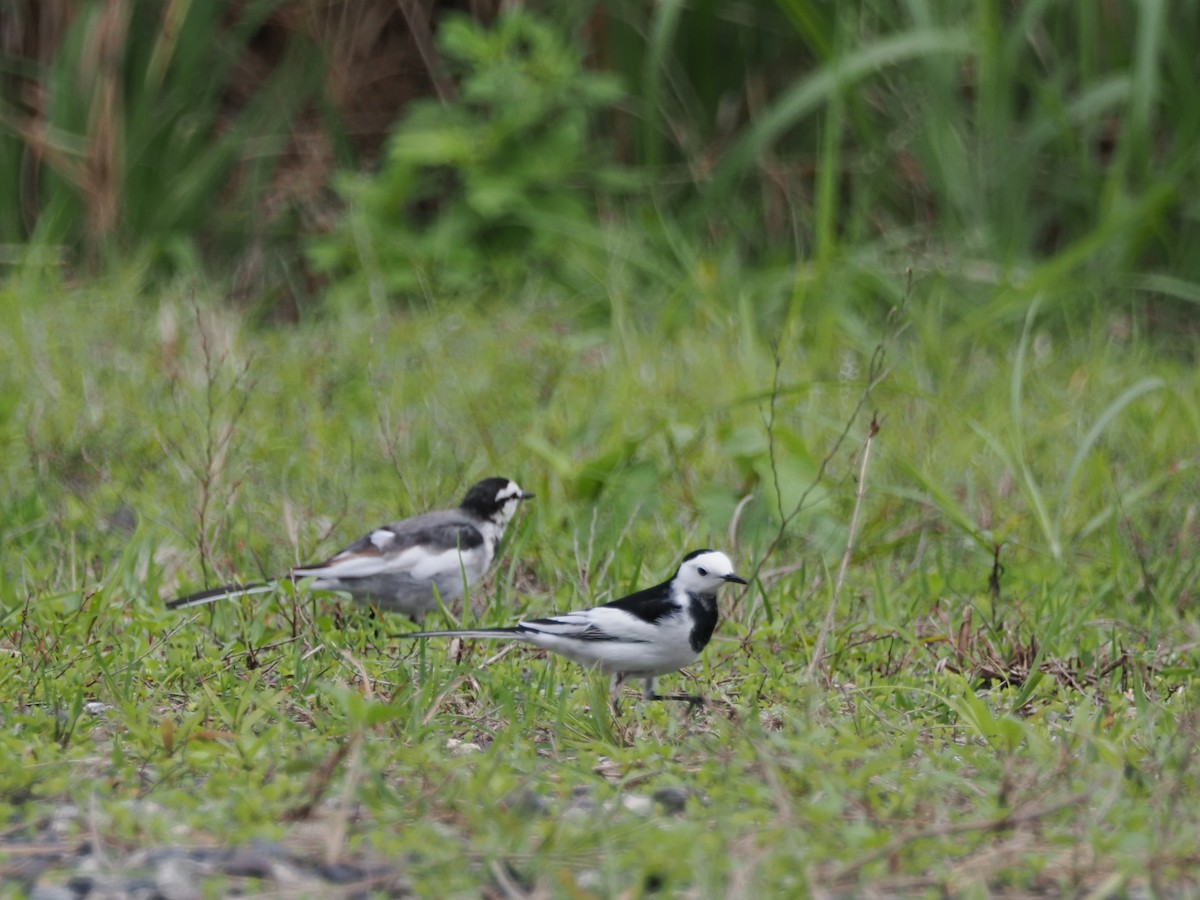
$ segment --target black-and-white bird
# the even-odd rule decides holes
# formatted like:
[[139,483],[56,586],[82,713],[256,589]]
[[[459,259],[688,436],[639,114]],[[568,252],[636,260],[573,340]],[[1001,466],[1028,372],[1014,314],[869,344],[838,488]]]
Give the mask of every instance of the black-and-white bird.
[[178,609],[210,603],[226,598],[271,592],[279,582],[312,578],[312,589],[348,593],[356,600],[385,611],[405,614],[417,622],[440,601],[448,604],[463,598],[465,590],[479,581],[492,563],[498,544],[519,503],[534,496],[507,478],[491,477],[471,486],[458,508],[422,514],[377,528],[322,563],[296,568],[286,575],[268,582],[212,588],[167,601],[167,608]]
[[730,558],[720,551],[701,549],[689,553],[669,580],[592,609],[521,621],[514,627],[461,630],[432,631],[393,635],[399,638],[456,637],[522,641],[555,652],[582,665],[612,675],[613,700],[624,681],[631,678],[645,679],[644,699],[678,699],[702,703],[701,697],[683,696],[665,698],[654,691],[655,677],[676,671],[697,659],[712,637],[718,621],[717,590],[725,583],[747,584],[734,571]]

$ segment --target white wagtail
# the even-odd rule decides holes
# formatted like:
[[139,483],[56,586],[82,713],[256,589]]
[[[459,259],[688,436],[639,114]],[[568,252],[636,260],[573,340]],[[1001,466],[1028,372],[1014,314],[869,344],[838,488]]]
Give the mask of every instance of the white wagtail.
[[679,699],[695,703],[704,702],[702,697],[675,695],[665,697],[654,692],[655,677],[676,671],[697,659],[710,640],[718,622],[717,589],[726,582],[748,584],[734,572],[730,559],[722,552],[704,549],[688,553],[673,576],[663,583],[591,609],[523,621],[512,627],[463,630],[432,631],[393,635],[398,638],[457,637],[523,641],[560,654],[581,665],[612,675],[612,694],[614,701],[624,680],[637,677],[645,680],[644,698],[648,700]]
[[457,508],[426,513],[377,528],[322,563],[296,568],[286,575],[268,582],[212,588],[168,601],[167,608],[178,609],[210,603],[220,599],[271,592],[279,582],[313,578],[312,589],[348,593],[354,599],[385,611],[406,614],[416,622],[436,606],[438,598],[447,604],[462,598],[466,589],[480,580],[492,562],[498,544],[519,503],[534,496],[509,479],[492,477],[473,485]]

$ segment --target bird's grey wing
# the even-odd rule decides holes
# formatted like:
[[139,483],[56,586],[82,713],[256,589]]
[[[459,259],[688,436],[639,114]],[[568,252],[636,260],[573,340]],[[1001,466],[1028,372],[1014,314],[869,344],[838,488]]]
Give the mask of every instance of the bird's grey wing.
[[618,640],[628,642],[647,642],[655,639],[656,634],[654,625],[620,610],[609,607],[597,607],[589,610],[567,613],[539,619],[525,620],[519,623],[518,629],[580,640],[593,641]]
[[478,527],[463,516],[448,512],[426,514],[377,528],[320,564],[297,568],[293,574],[303,577],[361,578],[386,573],[409,573],[418,578],[429,578],[443,571],[458,571],[463,563],[459,556],[482,546],[485,539]]

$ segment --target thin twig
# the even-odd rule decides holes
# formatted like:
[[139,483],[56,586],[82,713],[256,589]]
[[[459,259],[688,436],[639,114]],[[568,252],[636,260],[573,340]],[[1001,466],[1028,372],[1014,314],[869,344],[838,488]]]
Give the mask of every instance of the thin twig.
[[[410,504],[416,504],[419,499],[414,497],[414,493],[405,476],[395,434],[387,413],[387,406],[382,395],[381,380],[374,366],[368,363],[368,376],[380,435],[397,476],[408,497]],[[423,496],[419,502],[425,502]]]
[[426,68],[437,97],[442,104],[454,103],[458,96],[457,86],[447,70],[445,62],[437,51],[430,27],[428,12],[418,0],[398,0],[398,5],[406,21],[410,35]]
[[[198,303],[193,309],[204,364],[205,398],[201,441],[177,439],[159,433],[158,438],[168,456],[173,456],[196,482],[197,496],[194,510],[197,522],[197,548],[206,583],[211,583],[216,573],[213,549],[220,539],[220,522],[213,519],[213,509],[229,510],[241,484],[241,479],[222,484],[231,457],[237,449],[238,425],[247,408],[256,385],[250,374],[254,358],[252,353],[233,373],[227,387],[220,389],[221,373],[228,361],[228,351],[215,349],[211,328],[206,322]],[[179,420],[188,419],[183,401],[182,375],[175,371],[170,382],[171,397]]]
[[599,512],[599,506],[593,506],[591,519],[586,547],[586,557],[581,557],[578,529],[574,532],[572,540],[575,559],[577,576],[581,581],[581,596],[589,596],[591,592],[589,574],[591,567],[594,552],[596,529]]
[[866,488],[866,480],[873,441],[880,428],[877,416],[873,416],[863,446],[853,509],[851,516],[846,544],[832,590],[829,604],[814,648],[807,675],[810,682],[824,661],[824,648],[831,630],[835,614],[852,556],[862,504]]
[[[772,388],[768,406],[768,413],[765,423],[768,439],[768,452],[777,510],[781,523],[780,531],[776,536],[777,543],[791,517],[797,513],[798,509],[793,511],[791,515],[785,513],[776,455],[776,444],[774,431],[782,365],[782,360],[777,342],[772,346],[773,366]],[[774,542],[767,552],[774,547]]]
[[336,749],[323,761],[321,765],[312,771],[303,790],[304,798],[300,803],[282,812],[282,820],[290,822],[307,820],[311,816],[330,786],[333,775],[350,750],[358,744],[360,735],[355,734],[347,741],[338,745]]
[[737,535],[742,514],[749,503],[753,501],[755,495],[751,493],[741,498],[736,506],[728,528],[728,542],[731,552],[737,550]]
[[[830,465],[841,449],[873,391],[890,373],[890,368],[885,368],[886,346],[905,329],[901,326],[886,336],[874,347],[867,372],[867,383],[845,423],[843,428],[822,460],[815,476],[802,493],[790,512],[781,516],[780,524],[773,538],[757,561],[749,579],[750,585],[758,583],[761,571],[782,541],[791,523],[807,506],[809,497],[825,480]],[[779,382],[780,357],[776,351],[775,362],[776,368],[767,417],[764,423],[768,434],[768,448],[773,476],[776,483],[777,502],[782,515],[782,496],[779,490],[777,467],[775,463],[775,406],[780,389]],[[744,621],[751,627],[761,605],[762,595],[758,592],[750,612]],[[743,595],[752,588],[748,587],[743,590]]]

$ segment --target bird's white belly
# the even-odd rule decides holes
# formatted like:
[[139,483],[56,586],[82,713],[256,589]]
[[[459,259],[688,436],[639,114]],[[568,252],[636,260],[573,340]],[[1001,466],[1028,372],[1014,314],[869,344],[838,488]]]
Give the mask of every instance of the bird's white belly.
[[465,588],[475,585],[482,577],[491,561],[493,546],[486,542],[483,546],[462,551],[444,551],[438,554],[414,553],[403,555],[379,567],[379,571],[350,578],[318,577],[314,583],[314,588],[347,592],[357,598],[377,605],[381,608],[402,612],[427,612],[436,607],[435,594],[444,603],[456,602],[463,597]]
[[541,633],[530,642],[554,651],[585,667],[597,669],[607,674],[622,673],[629,677],[651,677],[676,671],[694,661],[699,656],[690,645],[691,623],[685,618],[662,621],[656,641],[632,642],[617,640],[582,640]]

